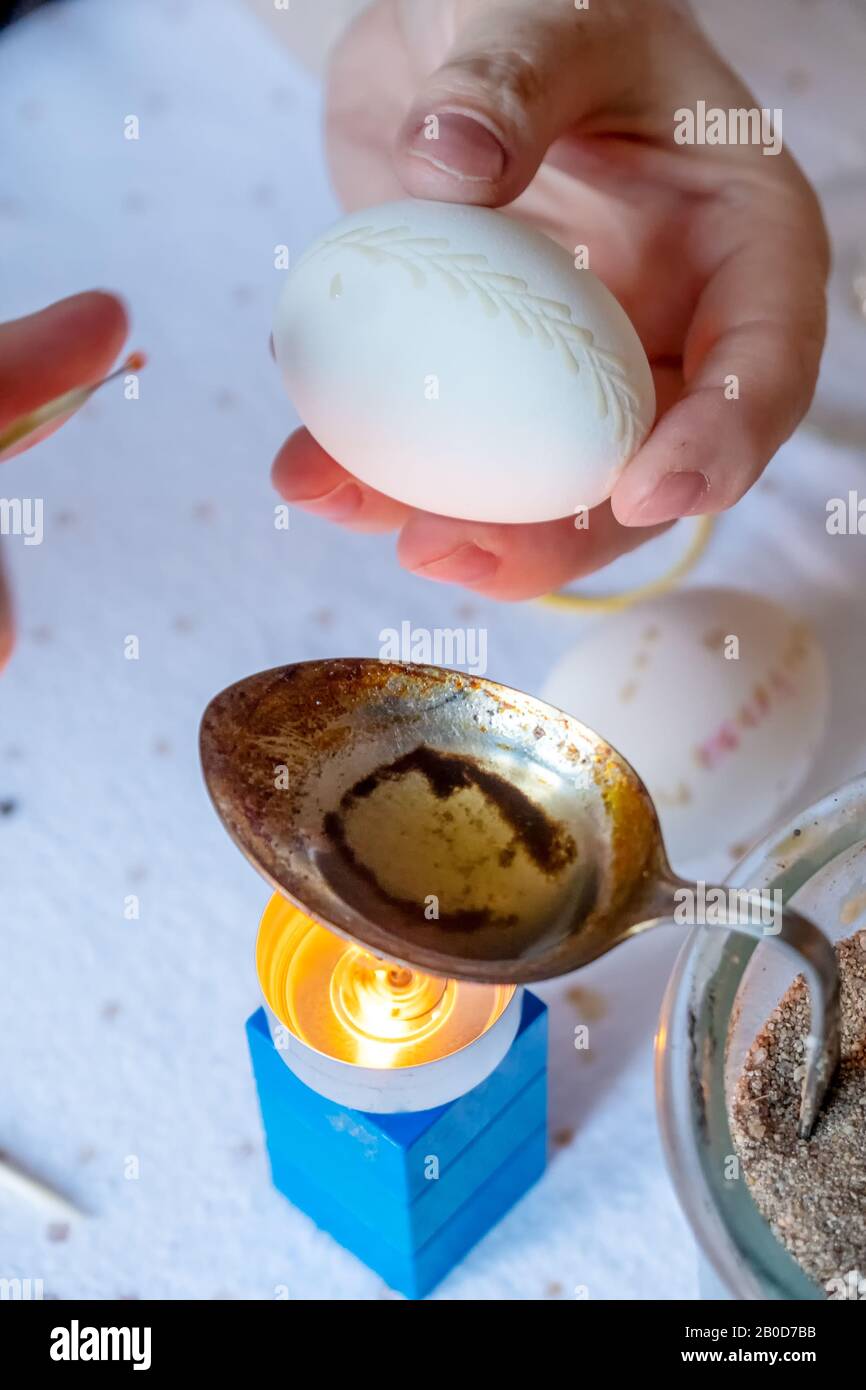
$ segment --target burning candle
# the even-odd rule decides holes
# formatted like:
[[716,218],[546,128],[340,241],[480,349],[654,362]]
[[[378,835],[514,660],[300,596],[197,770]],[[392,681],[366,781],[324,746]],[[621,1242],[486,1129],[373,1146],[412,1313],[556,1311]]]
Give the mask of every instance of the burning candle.
[[257,941],[257,973],[266,1004],[271,1035],[282,1059],[301,1080],[325,1097],[343,1105],[377,1114],[421,1110],[443,1105],[479,1084],[502,1060],[514,1039],[520,1016],[520,991],[512,985],[483,984],[441,979],[382,959],[318,925],[279,894],[274,894],[263,913]]

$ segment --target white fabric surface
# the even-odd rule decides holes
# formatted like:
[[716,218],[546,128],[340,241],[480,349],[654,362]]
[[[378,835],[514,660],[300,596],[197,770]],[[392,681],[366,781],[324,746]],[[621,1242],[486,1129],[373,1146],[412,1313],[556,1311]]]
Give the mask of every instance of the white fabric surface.
[[[227,840],[208,804],[197,765],[196,726],[207,699],[234,678],[286,661],[337,654],[377,654],[383,627],[486,626],[491,677],[534,690],[582,622],[531,604],[509,609],[413,578],[399,570],[389,540],[352,537],[295,513],[288,533],[275,531],[268,462],[294,422],[267,351],[270,318],[280,276],[272,267],[276,242],[298,251],[335,212],[320,151],[318,89],[240,6],[214,0],[80,0],[39,14],[0,38],[0,146],[5,151],[0,223],[4,318],[94,284],[120,289],[133,308],[133,341],[151,355],[137,403],[110,389],[35,453],[3,465],[2,494],[45,497],[46,533],[41,547],[5,541],[19,606],[19,645],[0,686],[0,802],[14,802],[0,818],[3,1082],[0,1098],[0,1144],[86,1206],[92,1218],[67,1230],[0,1190],[0,1276],[43,1278],[47,1296],[269,1298],[284,1284],[293,1298],[389,1298],[382,1283],[275,1193],[268,1179],[242,1023],[257,1001],[252,942],[267,891]],[[540,989],[551,1007],[552,1161],[543,1181],[442,1285],[436,1297],[455,1299],[571,1298],[579,1285],[593,1298],[695,1297],[693,1246],[661,1160],[652,1092],[650,1037],[678,941],[672,928],[636,942],[574,978]],[[864,539],[826,536],[825,499],[865,485],[862,455],[803,431],[719,530],[694,582],[729,581],[798,605],[821,627],[834,673],[834,731],[809,792],[828,787],[864,764]],[[818,27],[818,39],[787,59],[837,102],[865,37],[854,10],[833,3],[850,28]],[[828,129],[828,171],[864,170],[863,114],[841,105]],[[683,543],[669,537],[603,575],[603,586],[649,575]],[[862,357],[865,333],[841,298],[839,331]],[[788,28],[789,1],[775,9],[774,43],[786,44]],[[590,1054],[573,1050],[573,1024],[589,1020]],[[866,435],[854,398],[844,422],[846,435]],[[817,131],[806,120],[812,173],[821,176]],[[122,139],[127,114],[140,115],[140,141]],[[124,898],[140,895],[141,920],[124,920]],[[140,661],[124,660],[124,638],[140,637]],[[140,1159],[139,1179],[124,1178],[128,1155]]]

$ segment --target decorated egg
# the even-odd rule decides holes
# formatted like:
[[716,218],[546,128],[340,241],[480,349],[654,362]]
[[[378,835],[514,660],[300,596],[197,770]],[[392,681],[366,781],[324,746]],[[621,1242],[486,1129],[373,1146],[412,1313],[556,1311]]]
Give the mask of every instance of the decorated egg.
[[322,447],[360,480],[393,498],[420,509],[470,520],[513,523],[550,521],[601,503],[653,424],[655,400],[651,371],[639,338],[622,308],[593,272],[549,238],[494,210],[408,199],[348,215],[310,247],[290,272],[278,305],[273,332],[275,353],[288,392],[306,426]]
[[807,624],[774,603],[736,590],[692,589],[629,608],[603,622],[561,660],[546,682],[542,697],[587,724],[625,756],[645,782],[657,808],[673,866],[712,852],[738,859],[756,834],[765,829],[806,777],[823,736],[828,708],[828,677],[823,653]]

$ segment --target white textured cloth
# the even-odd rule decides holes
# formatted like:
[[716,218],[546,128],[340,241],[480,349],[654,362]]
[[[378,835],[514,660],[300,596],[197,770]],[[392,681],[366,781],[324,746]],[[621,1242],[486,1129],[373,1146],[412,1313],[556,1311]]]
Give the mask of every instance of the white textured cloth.
[[[319,656],[378,653],[383,627],[486,626],[490,676],[534,691],[582,622],[531,604],[508,609],[403,574],[387,539],[352,537],[296,512],[288,532],[275,530],[268,462],[294,422],[266,346],[280,274],[274,267],[275,244],[298,250],[336,213],[319,146],[319,90],[242,7],[210,0],[80,0],[39,13],[0,38],[0,250],[5,318],[93,284],[119,289],[133,308],[133,342],[151,355],[137,402],[110,387],[39,450],[2,466],[2,495],[45,498],[44,544],[5,540],[19,611],[19,647],[0,685],[0,929],[3,1072],[0,1143],[93,1213],[69,1228],[0,1191],[0,1277],[43,1278],[46,1296],[268,1298],[283,1284],[294,1298],[388,1298],[382,1282],[289,1206],[269,1185],[242,1024],[257,1001],[252,942],[267,891],[229,842],[208,805],[197,764],[197,724],[208,698],[232,680],[275,664]],[[679,942],[673,928],[636,941],[575,978],[540,989],[551,1007],[552,1162],[542,1182],[438,1289],[446,1299],[570,1298],[583,1285],[591,1298],[694,1297],[693,1243],[662,1163],[652,1096],[651,1039],[663,987]],[[723,521],[694,582],[728,581],[794,603],[815,619],[827,644],[834,680],[834,734],[809,793],[831,785],[863,764],[866,540],[826,535],[825,499],[865,485],[859,453],[802,431],[747,500]],[[772,41],[790,55],[779,68],[840,104],[848,62],[862,66],[865,20],[835,0],[836,30],[815,18],[827,4],[776,4]],[[851,107],[839,104],[827,128],[828,172],[866,177],[866,148]],[[669,536],[603,575],[604,587],[650,575],[683,544]],[[821,41],[792,53],[790,10],[803,11]],[[863,358],[866,329],[845,309],[838,330]],[[845,435],[866,437],[854,397],[843,421]],[[820,175],[817,129],[805,120],[812,175]],[[588,1020],[591,1051],[574,1051],[573,1027]],[[126,116],[139,116],[140,139],[123,139]],[[130,894],[140,898],[140,920],[123,915]],[[127,637],[140,639],[139,660],[124,659]]]

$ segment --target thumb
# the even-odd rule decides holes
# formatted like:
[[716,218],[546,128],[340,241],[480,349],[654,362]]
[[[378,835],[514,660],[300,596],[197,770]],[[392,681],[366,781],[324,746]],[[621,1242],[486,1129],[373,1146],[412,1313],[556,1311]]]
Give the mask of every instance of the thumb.
[[[623,5],[576,8],[573,0],[487,0],[472,7],[442,65],[424,81],[400,129],[395,158],[399,176],[410,194],[420,197],[494,206],[512,201],[528,186],[554,140],[573,124],[610,111],[629,87],[636,90],[639,16]],[[622,15],[630,13],[628,30]]]

